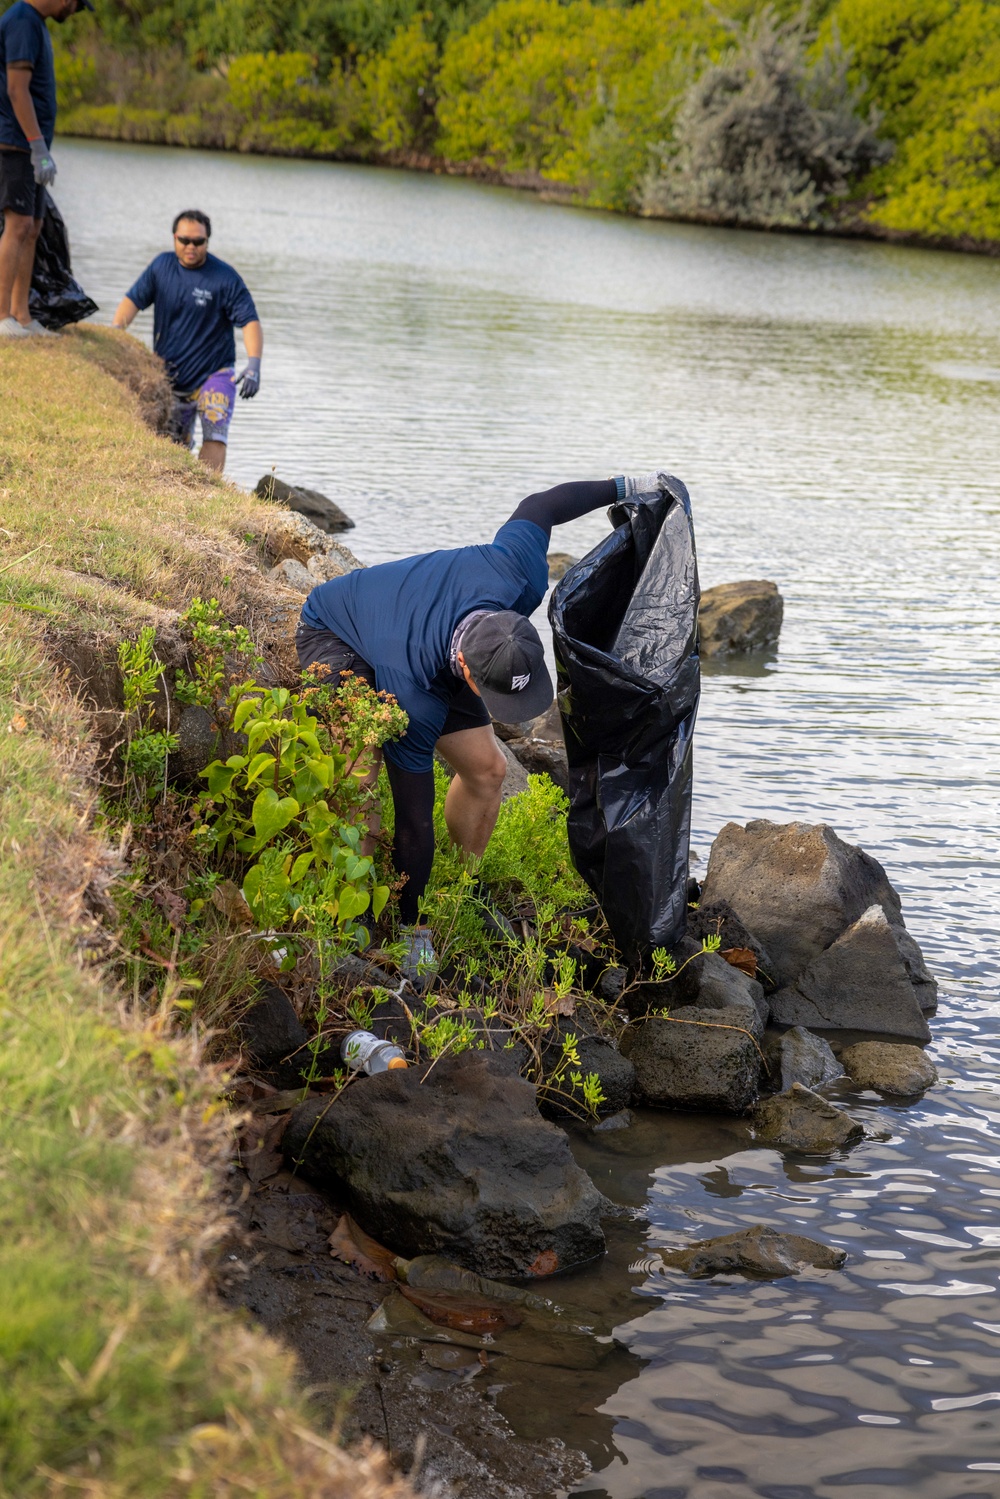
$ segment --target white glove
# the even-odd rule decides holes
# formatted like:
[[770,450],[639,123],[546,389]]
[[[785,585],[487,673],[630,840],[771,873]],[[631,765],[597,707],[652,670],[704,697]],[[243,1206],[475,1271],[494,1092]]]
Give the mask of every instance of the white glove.
[[636,495],[658,493],[664,488],[668,475],[664,470],[636,477],[625,477],[625,496],[630,497]]
[[37,137],[29,141],[29,146],[34,176],[36,184],[46,187],[51,186],[57,173],[56,165],[42,137]]

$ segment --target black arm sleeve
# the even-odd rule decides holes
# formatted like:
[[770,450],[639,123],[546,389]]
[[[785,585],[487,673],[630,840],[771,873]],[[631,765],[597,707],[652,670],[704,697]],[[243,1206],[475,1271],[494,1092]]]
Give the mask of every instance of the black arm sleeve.
[[413,925],[418,920],[418,903],[425,890],[431,871],[434,853],[434,837],[433,814],[435,790],[433,769],[422,772],[406,771],[396,766],[386,757],[385,763],[393,798],[395,817],[392,850],[393,863],[397,873],[407,877],[401,892],[399,903],[400,917],[404,925]]
[[618,499],[616,481],[612,479],[563,483],[543,492],[531,495],[524,499],[509,519],[516,520],[529,520],[550,535],[552,526],[566,523],[594,510],[614,504]]

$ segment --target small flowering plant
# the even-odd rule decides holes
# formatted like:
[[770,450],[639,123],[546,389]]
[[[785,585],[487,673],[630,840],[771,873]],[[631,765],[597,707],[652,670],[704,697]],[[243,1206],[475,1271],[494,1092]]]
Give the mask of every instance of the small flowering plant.
[[372,791],[369,783],[376,750],[405,731],[408,717],[391,696],[373,691],[362,679],[347,673],[337,687],[319,682],[314,675],[300,692],[246,681],[229,689],[232,730],[246,737],[246,751],[211,763],[202,773],[208,787],[198,798],[193,836],[206,855],[230,859],[244,866],[243,891],[259,926],[275,931],[304,906],[314,906],[321,886],[324,910],[335,925],[345,932],[366,910],[378,917],[388,898],[389,888],[377,884],[372,858],[359,852]]

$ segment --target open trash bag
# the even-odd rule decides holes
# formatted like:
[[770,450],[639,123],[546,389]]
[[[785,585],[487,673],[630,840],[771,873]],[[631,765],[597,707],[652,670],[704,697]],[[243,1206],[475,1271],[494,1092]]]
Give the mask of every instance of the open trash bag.
[[[98,310],[97,304],[90,298],[72,276],[69,243],[64,221],[50,194],[46,193],[44,219],[36,248],[34,266],[29,295],[30,314],[51,332],[88,317]],[[0,211],[0,226],[4,217]]]
[[569,842],[574,862],[599,902],[625,961],[637,965],[657,946],[670,946],[683,935],[686,915],[692,772],[692,741],[700,688],[697,624],[700,597],[690,501],[683,483],[670,477],[663,493],[632,497],[609,509],[614,532],[567,572],[554,590],[549,607],[558,673],[558,696],[569,762]]

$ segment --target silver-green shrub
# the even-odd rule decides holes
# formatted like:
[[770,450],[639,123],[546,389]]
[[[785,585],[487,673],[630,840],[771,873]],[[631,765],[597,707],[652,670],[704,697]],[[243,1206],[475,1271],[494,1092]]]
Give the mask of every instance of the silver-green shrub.
[[848,81],[849,55],[836,41],[811,60],[810,47],[816,38],[806,28],[804,17],[782,22],[768,6],[747,24],[735,45],[717,62],[708,65],[686,91],[675,117],[673,139],[654,148],[657,162],[645,181],[641,206],[646,214],[717,223],[763,227],[817,227],[827,221],[828,207],[856,178],[888,158],[892,149],[877,138],[878,113],[861,113],[860,90]]

